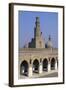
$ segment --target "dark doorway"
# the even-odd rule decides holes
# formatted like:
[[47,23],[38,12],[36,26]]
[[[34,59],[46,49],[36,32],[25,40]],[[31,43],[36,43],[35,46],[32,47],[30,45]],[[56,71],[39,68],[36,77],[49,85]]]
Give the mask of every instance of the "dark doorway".
[[36,58],[33,63],[33,72],[35,73],[39,73],[39,62]]
[[44,59],[43,62],[43,71],[48,71],[48,63],[47,59]]
[[24,60],[21,64],[20,67],[20,74],[23,75],[28,76],[28,62]]
[[55,70],[55,60],[56,59],[52,58],[51,63],[51,70]]

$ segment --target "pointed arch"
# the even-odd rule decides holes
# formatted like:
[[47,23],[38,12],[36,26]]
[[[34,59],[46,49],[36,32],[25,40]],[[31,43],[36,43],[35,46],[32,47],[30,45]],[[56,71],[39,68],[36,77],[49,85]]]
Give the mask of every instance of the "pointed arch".
[[48,71],[48,60],[45,58],[43,61],[43,71]]
[[20,66],[20,75],[23,75],[28,76],[28,63],[25,59],[24,62],[23,60]]
[[51,70],[55,70],[55,59],[53,57],[51,60]]
[[39,73],[39,62],[36,58],[33,62],[33,72],[35,73]]

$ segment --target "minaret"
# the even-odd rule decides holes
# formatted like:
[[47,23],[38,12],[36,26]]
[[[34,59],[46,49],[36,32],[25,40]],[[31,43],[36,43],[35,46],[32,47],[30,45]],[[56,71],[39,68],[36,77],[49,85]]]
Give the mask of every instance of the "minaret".
[[39,17],[36,17],[35,28],[35,32],[34,33],[35,37],[40,37],[41,32],[40,31],[40,24]]
[[35,44],[35,48],[45,48],[45,44],[42,38],[42,32],[40,30],[40,22],[39,17],[36,17],[35,28],[34,27],[34,32]]

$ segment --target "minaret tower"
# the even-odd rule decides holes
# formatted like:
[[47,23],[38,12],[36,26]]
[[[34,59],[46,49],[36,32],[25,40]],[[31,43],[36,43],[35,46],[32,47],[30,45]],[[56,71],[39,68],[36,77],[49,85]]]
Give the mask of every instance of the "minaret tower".
[[36,17],[35,27],[34,32],[35,45],[35,48],[45,48],[45,44],[43,39],[42,36],[42,32],[40,30],[40,22],[39,17]]

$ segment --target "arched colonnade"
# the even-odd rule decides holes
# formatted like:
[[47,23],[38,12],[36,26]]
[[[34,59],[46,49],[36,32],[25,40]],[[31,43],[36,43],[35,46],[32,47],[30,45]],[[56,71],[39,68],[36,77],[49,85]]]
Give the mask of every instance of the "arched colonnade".
[[20,64],[20,75],[23,75],[31,77],[33,74],[34,73],[39,73],[39,74],[43,72],[48,72],[52,70],[57,70],[58,68],[58,58],[56,57],[57,58],[53,57],[48,59],[47,58],[41,59],[42,58],[38,59],[37,58],[33,60],[31,59],[30,58],[29,62],[26,60],[22,60]]

